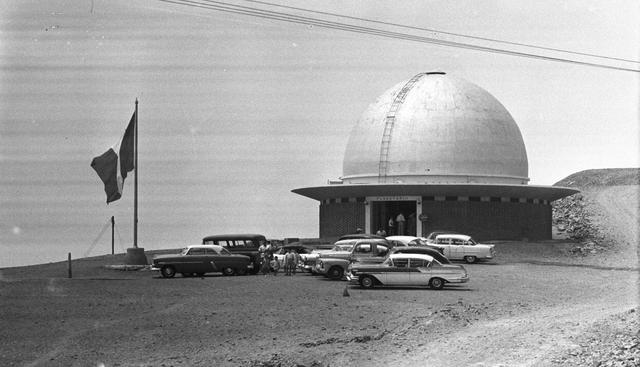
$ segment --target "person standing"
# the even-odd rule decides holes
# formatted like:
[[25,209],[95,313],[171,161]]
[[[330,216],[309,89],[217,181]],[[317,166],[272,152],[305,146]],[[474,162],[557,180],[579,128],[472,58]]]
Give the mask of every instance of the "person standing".
[[394,222],[393,217],[390,217],[388,223],[388,232],[390,236],[393,235],[394,235],[394,227],[395,223]]
[[398,231],[397,235],[404,235],[405,233],[405,222],[406,222],[405,218],[402,213],[399,213],[397,217],[396,218],[397,227]]
[[263,275],[266,275],[268,272],[269,264],[268,260],[266,256],[266,251],[267,247],[264,241],[260,241],[260,245],[258,249],[260,264],[260,270]]
[[284,263],[285,275],[289,275],[290,276],[292,272],[292,268],[294,260],[293,250],[290,250],[285,254],[284,259]]
[[292,275],[295,275],[297,271],[297,268],[299,264],[301,261],[301,256],[298,252],[294,251],[292,251],[292,253],[294,257],[293,266],[292,264],[292,269],[291,269],[293,273]]

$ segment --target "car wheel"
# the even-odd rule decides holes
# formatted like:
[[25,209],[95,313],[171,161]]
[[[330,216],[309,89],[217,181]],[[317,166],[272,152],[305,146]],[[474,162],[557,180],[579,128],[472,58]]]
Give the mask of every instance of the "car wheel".
[[175,276],[176,272],[174,267],[170,266],[163,266],[161,269],[161,273],[163,277],[167,278],[171,278]]
[[257,274],[260,270],[261,265],[259,261],[253,263],[253,269],[251,269],[251,274]]
[[227,267],[222,270],[223,275],[227,276],[231,276],[235,274],[236,273],[234,268],[231,267]]
[[474,256],[465,256],[464,258],[465,262],[471,264],[476,262],[477,260],[478,259]]
[[360,284],[362,288],[369,289],[373,288],[375,285],[375,280],[370,276],[364,276],[360,278]]
[[342,267],[338,266],[334,266],[330,268],[327,274],[329,278],[334,279],[341,279],[343,275],[344,270]]
[[440,290],[441,289],[444,287],[445,282],[443,279],[439,278],[432,278],[429,282],[429,286],[434,289]]

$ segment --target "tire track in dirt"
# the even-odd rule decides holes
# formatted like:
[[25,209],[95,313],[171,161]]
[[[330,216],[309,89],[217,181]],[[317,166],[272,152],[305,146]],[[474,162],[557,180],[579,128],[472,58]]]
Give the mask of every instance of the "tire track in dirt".
[[520,366],[525,367],[550,365],[552,357],[578,346],[571,340],[586,330],[593,324],[610,316],[624,312],[636,306],[631,302],[624,304],[613,304],[603,301],[594,304],[564,305],[540,309],[529,314],[516,317],[510,317],[476,323],[444,338],[425,344],[420,352],[402,355],[394,354],[391,359],[378,360],[378,366],[422,366],[427,365],[432,367],[445,366]]

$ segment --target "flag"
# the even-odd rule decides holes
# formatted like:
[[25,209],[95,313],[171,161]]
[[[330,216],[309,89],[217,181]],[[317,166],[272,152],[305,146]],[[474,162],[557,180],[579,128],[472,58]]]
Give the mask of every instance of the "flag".
[[103,154],[93,159],[91,165],[105,185],[105,190],[107,197],[107,204],[120,198],[122,194],[124,180],[127,176],[127,172],[134,170],[134,132],[136,120],[136,113],[134,112],[122,138],[116,145],[110,148]]

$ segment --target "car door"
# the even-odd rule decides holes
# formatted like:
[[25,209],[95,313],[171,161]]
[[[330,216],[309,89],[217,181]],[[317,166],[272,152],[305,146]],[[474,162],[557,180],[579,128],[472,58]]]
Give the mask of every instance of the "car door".
[[397,257],[392,260],[393,265],[388,270],[386,276],[386,285],[406,285],[411,283],[410,278],[409,259],[402,257]]
[[453,258],[452,256],[451,239],[449,238],[438,238],[437,241],[437,245],[441,246],[443,249],[443,255],[448,258]]
[[357,244],[356,244],[352,252],[352,259],[358,261],[359,261],[373,257],[372,256],[373,247],[372,243],[368,242],[361,242]]
[[468,247],[466,241],[462,239],[452,239],[452,248],[453,258],[458,259],[463,259],[464,257],[467,253]]
[[412,271],[410,274],[411,284],[414,285],[428,285],[429,281],[432,277],[433,270],[430,262],[424,259],[420,259],[412,258],[410,261],[409,266]]
[[[221,256],[213,249],[206,249],[206,255],[203,262],[203,266],[204,272],[214,272],[221,271],[222,267],[221,261]],[[228,251],[226,252],[231,255]]]
[[185,257],[185,261],[183,265],[183,270],[180,272],[187,273],[202,273],[206,272],[207,265],[206,264],[205,248],[199,247],[194,247],[196,248],[191,248]]

